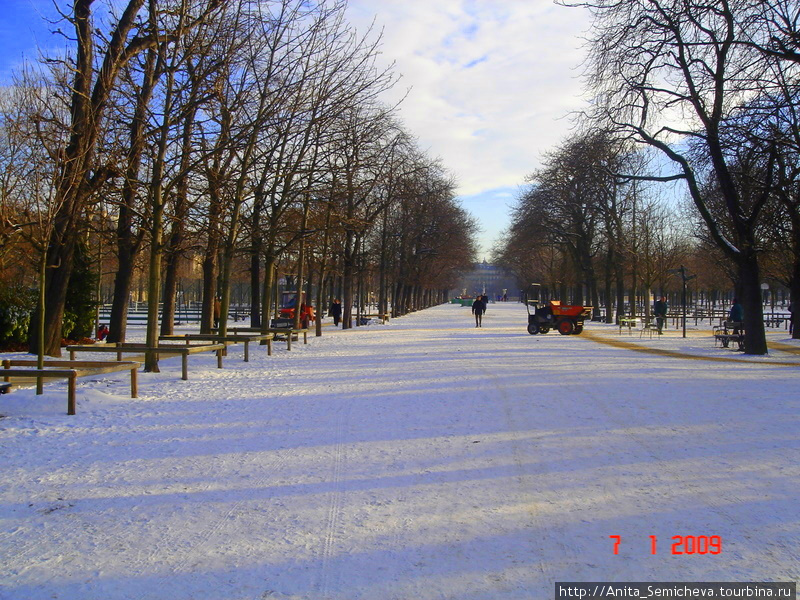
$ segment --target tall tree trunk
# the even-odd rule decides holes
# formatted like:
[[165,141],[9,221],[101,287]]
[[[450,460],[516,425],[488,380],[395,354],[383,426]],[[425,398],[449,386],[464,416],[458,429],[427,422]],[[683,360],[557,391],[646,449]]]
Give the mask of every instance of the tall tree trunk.
[[[37,369],[44,369],[45,343],[45,335],[44,326],[45,322],[46,300],[45,288],[47,265],[46,258],[46,254],[42,252],[39,259],[39,279],[38,314],[35,321],[37,329]],[[43,378],[37,378],[36,394],[40,396],[43,392]]]
[[203,279],[203,291],[201,321],[201,333],[211,333],[215,323],[215,303],[217,299],[217,284],[219,260],[219,254],[221,243],[220,223],[221,219],[221,200],[218,193],[212,193],[211,203],[209,208],[208,231],[208,237],[202,265]]
[[249,273],[250,277],[251,296],[250,301],[250,311],[251,327],[261,327],[261,283],[260,261],[262,248],[262,244],[260,234],[260,211],[254,208],[252,217],[251,226],[250,265]]
[[403,287],[402,281],[398,277],[398,279],[394,285],[393,291],[392,308],[392,318],[396,318],[400,316],[401,291]]
[[162,294],[162,313],[160,329],[161,335],[172,335],[174,332],[176,305],[177,289],[177,272],[179,261],[178,253],[172,246],[173,241],[170,235],[169,249],[165,258],[163,291]]
[[218,260],[218,244],[214,244],[210,242],[207,246],[202,266],[203,278],[202,289],[203,293],[202,300],[200,331],[207,334],[212,332],[215,325],[215,305],[217,294]]
[[190,168],[192,155],[192,133],[194,128],[196,113],[194,106],[198,92],[197,82],[194,69],[190,67],[193,85],[190,100],[192,107],[189,111],[183,123],[180,168],[181,175],[177,187],[175,198],[174,218],[172,222],[167,248],[165,269],[161,331],[162,335],[171,335],[174,331],[178,271],[185,238],[185,224],[188,208],[189,181],[187,174]]
[[[152,348],[158,345],[158,329],[159,303],[161,280],[161,266],[163,253],[162,248],[163,244],[161,239],[163,234],[162,215],[153,214],[154,221],[151,230],[151,236],[147,298],[148,312],[146,342],[147,346]],[[144,370],[148,372],[159,372],[157,355],[152,352],[146,352]]]
[[[110,41],[105,54],[100,61],[103,66],[94,82],[95,64],[91,10],[92,0],[76,0],[73,4],[73,21],[75,27],[76,51],[72,83],[72,94],[70,106],[70,137],[59,161],[59,176],[55,193],[57,209],[47,254],[49,278],[46,285],[45,352],[53,356],[61,356],[60,345],[67,292],[79,230],[78,221],[91,193],[90,173],[93,165],[97,143],[107,102],[117,78],[119,71],[135,52],[129,52],[127,47],[128,35],[135,25],[137,15],[145,0],[130,0],[116,21],[115,28],[107,37]],[[32,352],[38,347],[38,338],[31,342]]]
[[39,331],[43,332],[44,354],[56,357],[61,357],[61,343],[63,322],[67,293],[77,239],[75,233],[68,233],[56,243],[50,246],[47,255],[48,265],[45,292],[46,297],[44,322],[40,328],[32,331],[33,335],[30,343],[31,351],[38,353],[39,343]]
[[302,219],[301,224],[301,236],[299,245],[297,271],[296,293],[294,319],[294,328],[299,328],[301,324],[302,318],[301,309],[306,303],[307,298],[304,297],[303,285],[305,277],[305,253],[306,239],[305,232],[307,228],[308,217],[310,206],[309,200],[307,196],[304,202]]
[[[164,227],[163,223],[165,206],[164,199],[163,181],[168,140],[168,117],[172,104],[173,82],[171,73],[166,89],[165,106],[165,115],[158,146],[158,153],[153,162],[153,170],[149,188],[151,197],[150,202],[151,209],[150,248],[147,301],[148,305],[148,312],[146,341],[148,348],[153,348],[159,345],[159,301],[161,297],[161,286],[162,266],[164,246]],[[159,372],[158,359],[156,352],[146,352],[144,370],[148,372]]]
[[127,251],[118,251],[118,267],[115,277],[114,288],[107,341],[112,343],[125,342],[127,327],[127,319],[134,274],[134,262],[136,253]]
[[272,304],[275,288],[275,272],[277,260],[273,244],[269,243],[267,249],[265,258],[264,271],[262,314],[261,332],[266,332],[266,329],[270,328],[271,320]]
[[624,316],[625,310],[625,287],[624,266],[620,260],[617,260],[615,267],[616,272],[615,276],[616,284],[616,314],[614,322],[618,324],[620,318]]
[[744,346],[746,354],[763,355],[768,353],[764,326],[760,274],[758,262],[756,256],[743,256],[738,265],[738,272],[741,291],[738,298],[744,311],[744,322],[745,333]]
[[[163,256],[163,222],[164,208],[162,180],[167,143],[166,125],[160,141],[159,153],[154,161],[152,178],[150,186],[151,194],[152,220],[150,230],[150,248],[147,297],[148,313],[146,336],[146,343],[149,348],[158,347],[159,327],[159,305],[161,281],[161,272]],[[157,355],[153,352],[146,352],[144,370],[148,372],[159,372]]]
[[792,224],[792,243],[794,259],[792,267],[792,272],[789,281],[789,285],[791,310],[790,317],[792,325],[792,339],[800,339],[800,304],[800,214],[795,211],[790,211]]
[[614,251],[610,247],[606,256],[605,267],[604,292],[605,308],[606,312],[604,322],[609,323],[613,323],[613,296],[612,287],[614,263]]
[[346,233],[343,257],[342,286],[343,284],[342,297],[342,329],[348,329],[352,327],[353,288],[356,236],[353,231],[349,230]]
[[379,318],[384,320],[388,310],[387,268],[388,222],[388,210],[384,210],[382,217],[381,244],[379,270],[378,310]]
[[219,335],[227,335],[227,326],[231,297],[233,264],[239,235],[241,199],[243,196],[243,189],[240,187],[237,191],[237,200],[234,201],[232,209],[228,235],[223,248],[223,258],[221,267],[220,300],[220,309],[218,331]]
[[126,168],[122,191],[122,197],[117,225],[117,246],[118,264],[107,340],[111,342],[124,342],[126,337],[128,308],[135,263],[141,247],[141,236],[134,235],[133,224],[139,187],[139,177],[147,125],[147,108],[150,102],[157,77],[156,70],[157,51],[151,47],[147,52],[143,73],[142,86],[137,95],[135,108],[129,131],[129,147],[126,159]]
[[330,229],[333,203],[328,201],[326,209],[326,214],[324,234],[318,272],[319,278],[319,284],[317,288],[316,301],[316,312],[315,333],[317,337],[322,336],[322,320],[324,296],[324,291],[326,276],[327,255],[329,251]]

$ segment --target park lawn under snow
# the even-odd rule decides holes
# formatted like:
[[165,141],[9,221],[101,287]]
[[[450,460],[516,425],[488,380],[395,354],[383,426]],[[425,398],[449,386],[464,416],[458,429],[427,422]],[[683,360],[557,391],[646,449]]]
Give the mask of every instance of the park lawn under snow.
[[[614,326],[589,324],[583,336],[527,335],[524,305],[491,303],[482,328],[475,328],[469,309],[447,304],[382,324],[342,332],[326,325],[324,335],[287,350],[278,343],[271,358],[263,347],[251,348],[250,363],[243,363],[241,347],[232,347],[221,370],[210,353],[189,357],[189,381],[180,380],[180,359],[162,360],[160,374],[139,374],[140,398],[131,400],[125,373],[79,380],[77,416],[67,416],[65,384],[50,382],[41,398],[25,388],[0,398],[0,524],[0,598],[17,600],[242,599],[551,599],[556,581],[759,581],[800,579],[800,356],[786,351],[755,358],[715,347],[709,333],[691,330],[686,340],[673,330],[653,339],[621,335]],[[721,536],[722,553],[672,555],[672,536]],[[709,361],[648,354],[602,342],[618,340],[731,361]],[[769,337],[791,345],[785,331]],[[651,535],[658,536],[657,554],[651,554]],[[617,555],[611,535],[622,536]]]

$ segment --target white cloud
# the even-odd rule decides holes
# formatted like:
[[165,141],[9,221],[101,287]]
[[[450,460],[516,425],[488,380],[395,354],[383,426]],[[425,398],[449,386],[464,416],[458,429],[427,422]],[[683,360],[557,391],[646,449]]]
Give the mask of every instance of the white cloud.
[[543,152],[559,143],[569,133],[568,113],[583,106],[579,69],[583,56],[580,37],[588,26],[588,16],[580,9],[560,7],[547,0],[376,0],[351,0],[349,11],[350,22],[363,31],[375,18],[376,27],[383,28],[383,57],[387,63],[394,60],[403,78],[394,93],[401,96],[409,86],[413,88],[401,108],[402,117],[410,131],[419,137],[422,147],[441,158],[458,179],[460,195],[472,195],[498,188],[519,185],[538,164]]

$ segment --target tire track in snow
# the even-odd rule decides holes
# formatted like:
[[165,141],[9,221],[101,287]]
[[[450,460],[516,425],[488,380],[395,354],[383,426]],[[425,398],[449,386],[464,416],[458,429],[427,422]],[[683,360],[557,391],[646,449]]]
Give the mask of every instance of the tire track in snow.
[[328,599],[333,577],[338,577],[339,573],[331,575],[331,563],[336,539],[341,536],[341,514],[343,502],[343,473],[346,467],[347,457],[344,436],[345,430],[349,428],[352,403],[345,401],[337,412],[335,432],[335,444],[330,482],[332,485],[327,504],[326,521],[324,526],[325,534],[320,553],[320,576],[318,587],[321,599]]
[[[205,530],[184,554],[183,558],[173,567],[169,570],[173,573],[177,573],[183,570],[191,561],[197,557],[201,550],[205,549],[209,544],[210,540],[219,532],[223,529],[225,525],[231,522],[232,516],[239,512],[244,505],[252,500],[245,497],[236,502],[221,516],[209,527]],[[274,477],[274,471],[279,469],[287,462],[286,455],[279,456],[264,467],[264,475],[256,479],[253,487],[257,488],[268,483],[268,481]]]
[[[163,577],[178,573],[189,567],[194,560],[208,547],[212,539],[218,535],[247,502],[252,500],[247,497],[243,497],[199,532],[186,544],[186,531],[178,531],[164,542],[157,543],[148,555],[128,568],[132,571],[139,566],[145,567],[154,563],[159,556],[168,557],[183,554],[179,561],[167,569],[167,573]],[[259,463],[262,475],[253,480],[252,487],[257,488],[264,486],[272,480],[276,471],[281,469],[288,461],[288,453],[280,452],[273,454],[273,459],[266,463]],[[265,427],[278,415],[280,404],[271,402],[272,410],[265,415]],[[193,494],[200,494],[209,490],[213,484],[218,483],[217,479],[209,477],[205,485],[192,491]],[[203,469],[203,462],[198,460],[194,463],[194,467]],[[135,597],[140,600],[148,595],[148,590]],[[180,551],[180,546],[186,546],[186,550]],[[229,409],[225,412],[234,412],[235,409]],[[240,459],[238,465],[243,464]]]
[[520,495],[526,508],[533,529],[541,532],[538,545],[530,537],[530,546],[539,560],[535,563],[544,583],[549,584],[559,579],[553,567],[553,561],[545,559],[548,553],[552,554],[554,549],[558,548],[557,555],[563,561],[570,560],[574,565],[575,550],[563,544],[565,537],[557,525],[552,522],[546,522],[537,509],[537,503],[530,501],[531,486],[524,468],[526,454],[530,454],[530,450],[526,451],[522,448],[519,434],[515,431],[519,426],[520,420],[515,418],[511,399],[502,380],[491,370],[478,363],[478,370],[484,375],[485,379],[492,382],[491,390],[497,393],[501,401],[503,413],[507,427],[507,433],[511,441],[513,462],[516,473],[515,477]]

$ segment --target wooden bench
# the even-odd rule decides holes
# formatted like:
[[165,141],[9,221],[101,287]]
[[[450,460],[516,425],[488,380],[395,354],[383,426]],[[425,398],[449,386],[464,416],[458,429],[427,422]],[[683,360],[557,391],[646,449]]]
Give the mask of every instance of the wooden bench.
[[623,328],[627,328],[629,335],[631,334],[634,327],[638,327],[639,319],[635,318],[619,318],[619,334],[621,335]]
[[764,323],[766,327],[774,327],[776,328],[781,326],[786,319],[779,317],[764,317]]
[[[299,334],[303,333],[304,344],[307,344],[307,340],[308,328],[303,328],[297,329],[290,327],[271,327],[266,329],[266,333],[272,334],[274,340],[283,339],[284,335],[287,342],[287,350],[290,351],[292,339],[299,340]],[[250,327],[244,328],[238,328],[236,327],[228,330],[238,335],[265,331],[260,328],[254,328]]]
[[[78,377],[89,376],[122,371],[130,371],[131,385],[131,397],[135,399],[138,395],[137,372],[142,363],[135,361],[123,361],[119,362],[44,360],[43,365],[50,368],[38,369],[36,360],[11,360],[7,359],[2,361],[2,374],[4,382],[9,382],[11,377],[28,379],[51,378],[64,378],[68,380],[68,394],[67,415],[76,415],[76,382]],[[11,383],[3,383],[7,390],[11,388]]]
[[264,334],[252,332],[254,333],[231,334],[224,336],[216,334],[181,334],[163,335],[159,336],[159,340],[172,341],[184,340],[187,346],[193,341],[206,341],[214,343],[222,343],[226,345],[240,343],[244,344],[244,362],[249,362],[249,346],[250,342],[256,342],[266,341],[268,355],[272,356],[272,341],[274,334],[270,333]]
[[223,343],[214,343],[198,345],[161,345],[149,348],[146,344],[126,343],[120,344],[110,343],[108,344],[80,345],[67,346],[66,348],[70,353],[70,358],[74,360],[75,352],[93,352],[116,353],[118,361],[121,361],[124,353],[145,354],[152,351],[156,356],[156,360],[159,360],[159,355],[180,355],[182,362],[182,380],[188,380],[188,355],[212,351],[217,353],[217,368],[222,368],[223,351],[227,348]]

